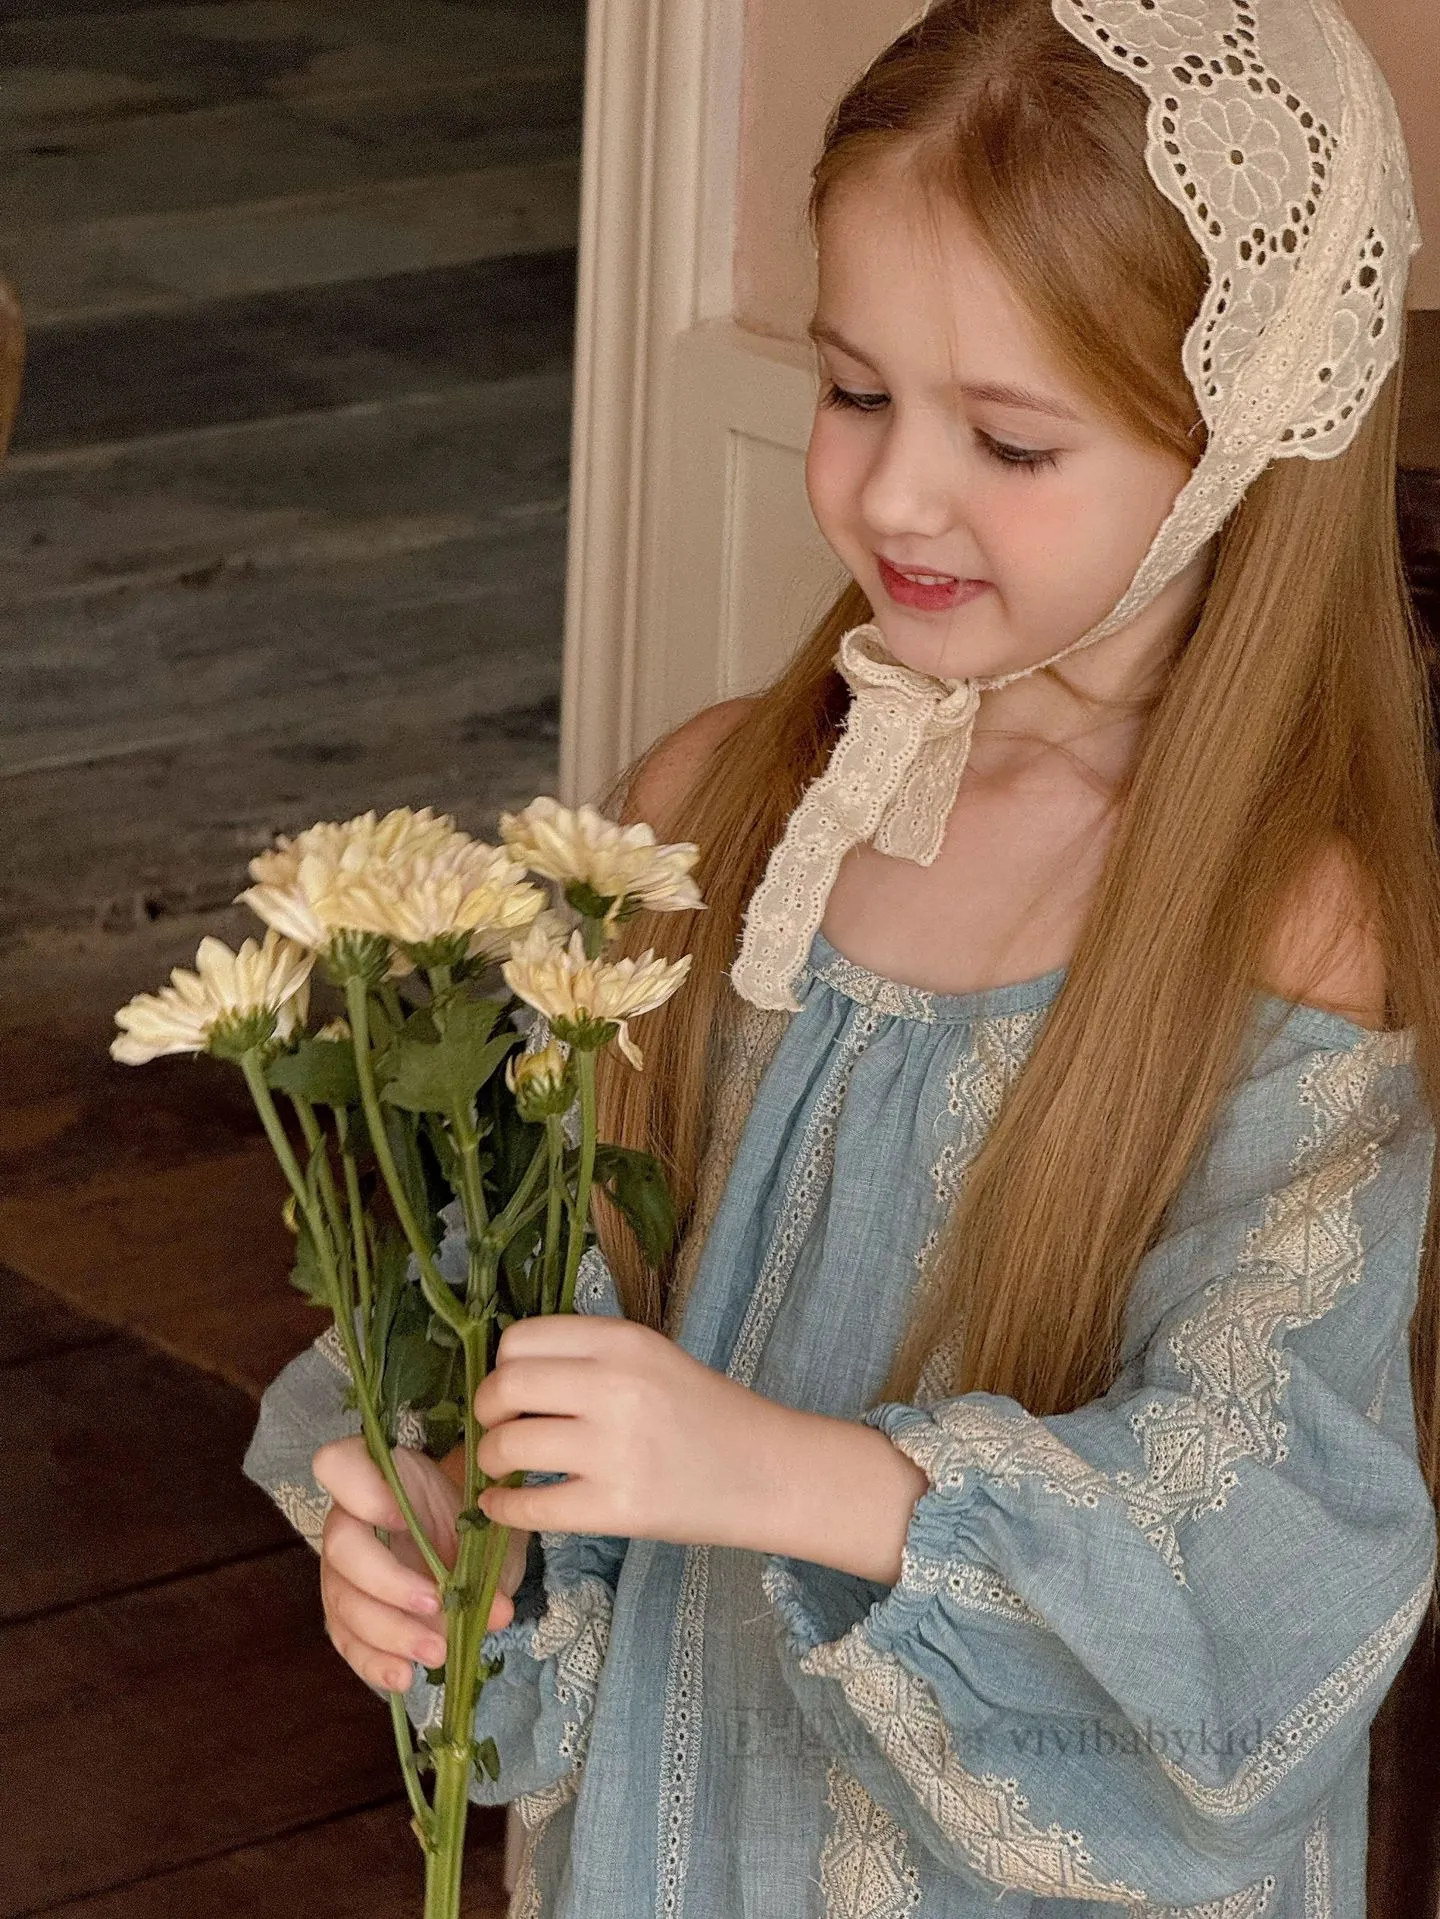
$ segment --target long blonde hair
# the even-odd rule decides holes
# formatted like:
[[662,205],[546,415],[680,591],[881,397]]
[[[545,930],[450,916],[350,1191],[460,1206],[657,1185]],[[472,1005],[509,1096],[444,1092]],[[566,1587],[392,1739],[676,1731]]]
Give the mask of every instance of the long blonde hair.
[[[1138,1267],[1234,1084],[1279,907],[1335,838],[1350,851],[1384,941],[1390,1022],[1416,1031],[1418,1071],[1431,1111],[1440,1112],[1440,863],[1431,798],[1435,767],[1421,639],[1403,576],[1395,511],[1399,375],[1393,376],[1342,457],[1272,463],[1222,530],[1204,603],[1149,716],[1137,762],[1115,799],[1114,836],[1062,989],[951,1209],[879,1399],[911,1399],[930,1355],[960,1348],[949,1391],[1006,1394],[1041,1417],[1091,1402],[1115,1380],[1122,1313]],[[1198,458],[1181,344],[1203,296],[1207,268],[1179,213],[1157,192],[1145,168],[1144,97],[1055,23],[1046,0],[945,0],[873,64],[833,111],[811,185],[811,232],[834,182],[881,155],[898,157],[920,187],[958,200],[1059,354],[1115,417],[1152,442]],[[624,951],[695,955],[685,991],[644,1023],[645,1072],[603,1058],[600,1088],[601,1135],[656,1153],[667,1169],[682,1223],[694,1205],[707,1091],[744,909],[799,797],[828,761],[849,696],[832,662],[841,634],[873,614],[865,594],[851,582],[656,831],[699,842],[703,914],[643,914],[626,929]],[[1440,1234],[1432,1207],[1411,1341],[1421,1463],[1433,1495],[1440,1487]],[[606,1204],[598,1225],[629,1316],[660,1325],[674,1268],[650,1271]],[[619,806],[649,753],[627,768],[605,805]]]

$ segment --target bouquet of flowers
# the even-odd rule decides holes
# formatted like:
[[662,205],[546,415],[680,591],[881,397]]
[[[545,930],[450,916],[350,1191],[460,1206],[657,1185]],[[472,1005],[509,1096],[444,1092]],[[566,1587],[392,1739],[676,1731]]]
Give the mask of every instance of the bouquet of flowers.
[[[699,909],[692,844],[659,845],[647,824],[621,828],[586,805],[572,811],[545,797],[500,820],[502,847],[479,843],[427,808],[318,824],[253,859],[245,900],[268,928],[233,952],[213,936],[200,942],[195,968],[119,1010],[112,1056],[133,1065],[170,1053],[206,1053],[238,1064],[290,1189],[285,1216],[298,1242],[292,1284],[334,1315],[367,1445],[435,1579],[449,1619],[442,1722],[414,1740],[401,1693],[388,1699],[426,1876],[425,1919],[459,1919],[464,1830],[474,1766],[500,1777],[495,1741],[473,1739],[475,1705],[492,1668],[479,1655],[510,1535],[476,1504],[488,1480],[478,1466],[474,1399],[504,1328],[523,1315],[571,1311],[597,1183],[612,1197],[652,1265],[667,1256],[676,1223],[661,1169],[653,1157],[596,1141],[595,1060],[612,1041],[637,1070],[644,1062],[627,1026],[681,986],[691,960],[606,959],[615,931],[638,911]],[[419,1523],[392,1458],[403,1417],[437,1458],[465,1439],[465,1488],[456,1565],[448,1569]],[[468,1248],[464,1281],[447,1279],[436,1260],[446,1212],[458,1207]],[[343,1014],[309,1030],[315,967],[343,999]],[[549,1022],[546,1044],[516,1055],[520,1001]],[[579,1100],[578,1145],[563,1123]],[[498,969],[505,991],[481,990]],[[293,1111],[288,1131],[276,1095]]]

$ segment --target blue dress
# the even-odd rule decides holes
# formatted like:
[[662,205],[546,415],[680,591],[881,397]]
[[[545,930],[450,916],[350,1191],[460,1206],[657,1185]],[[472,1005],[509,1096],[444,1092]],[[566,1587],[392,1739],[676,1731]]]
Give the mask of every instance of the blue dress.
[[[926,1471],[894,1588],[779,1554],[559,1533],[534,1537],[514,1621],[483,1645],[504,1667],[483,1691],[475,1732],[498,1743],[501,1779],[476,1779],[476,1801],[516,1800],[526,1832],[511,1919],[958,1919],[996,1911],[1061,1919],[1114,1909],[1234,1919],[1365,1919],[1369,1726],[1421,1623],[1435,1575],[1436,1514],[1418,1465],[1408,1350],[1435,1138],[1413,1067],[1413,1039],[1256,994],[1255,1054],[1141,1267],[1125,1313],[1122,1373],[1105,1396],[1068,1414],[1037,1418],[990,1392],[875,1405],[929,1244],[1064,979],[1064,971],[990,991],[943,996],[898,984],[847,961],[817,932],[791,1015],[774,1014],[752,1100],[748,1088],[674,1333],[689,1353],[786,1405],[875,1425]],[[339,1408],[345,1368],[332,1334],[292,1362],[268,1388],[245,1467],[314,1543],[328,1498],[309,1475],[310,1454],[359,1422]],[[612,1277],[592,1251],[576,1298],[580,1311],[618,1313]],[[406,1703],[417,1726],[439,1716],[440,1696],[419,1669]]]

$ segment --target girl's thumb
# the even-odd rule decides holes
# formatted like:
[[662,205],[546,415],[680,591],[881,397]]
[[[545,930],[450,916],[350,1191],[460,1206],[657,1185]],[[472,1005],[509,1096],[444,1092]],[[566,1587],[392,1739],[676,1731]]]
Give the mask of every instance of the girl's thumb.
[[321,1446],[312,1458],[312,1473],[317,1483],[332,1496],[336,1504],[366,1523],[394,1530],[405,1527],[405,1520],[383,1476],[370,1457],[363,1436],[356,1435]]

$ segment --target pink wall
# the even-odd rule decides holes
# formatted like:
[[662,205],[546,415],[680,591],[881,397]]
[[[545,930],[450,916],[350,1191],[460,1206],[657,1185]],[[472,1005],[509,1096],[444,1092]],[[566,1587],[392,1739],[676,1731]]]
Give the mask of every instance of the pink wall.
[[[745,0],[746,18],[741,171],[735,263],[735,315],[740,324],[762,333],[798,340],[813,307],[813,256],[802,218],[809,173],[831,104],[873,55],[919,10],[917,0]],[[1406,126],[1423,229],[1431,241],[1415,258],[1410,297],[1414,306],[1440,309],[1440,0],[1350,0],[1348,11],[1389,78]]]

